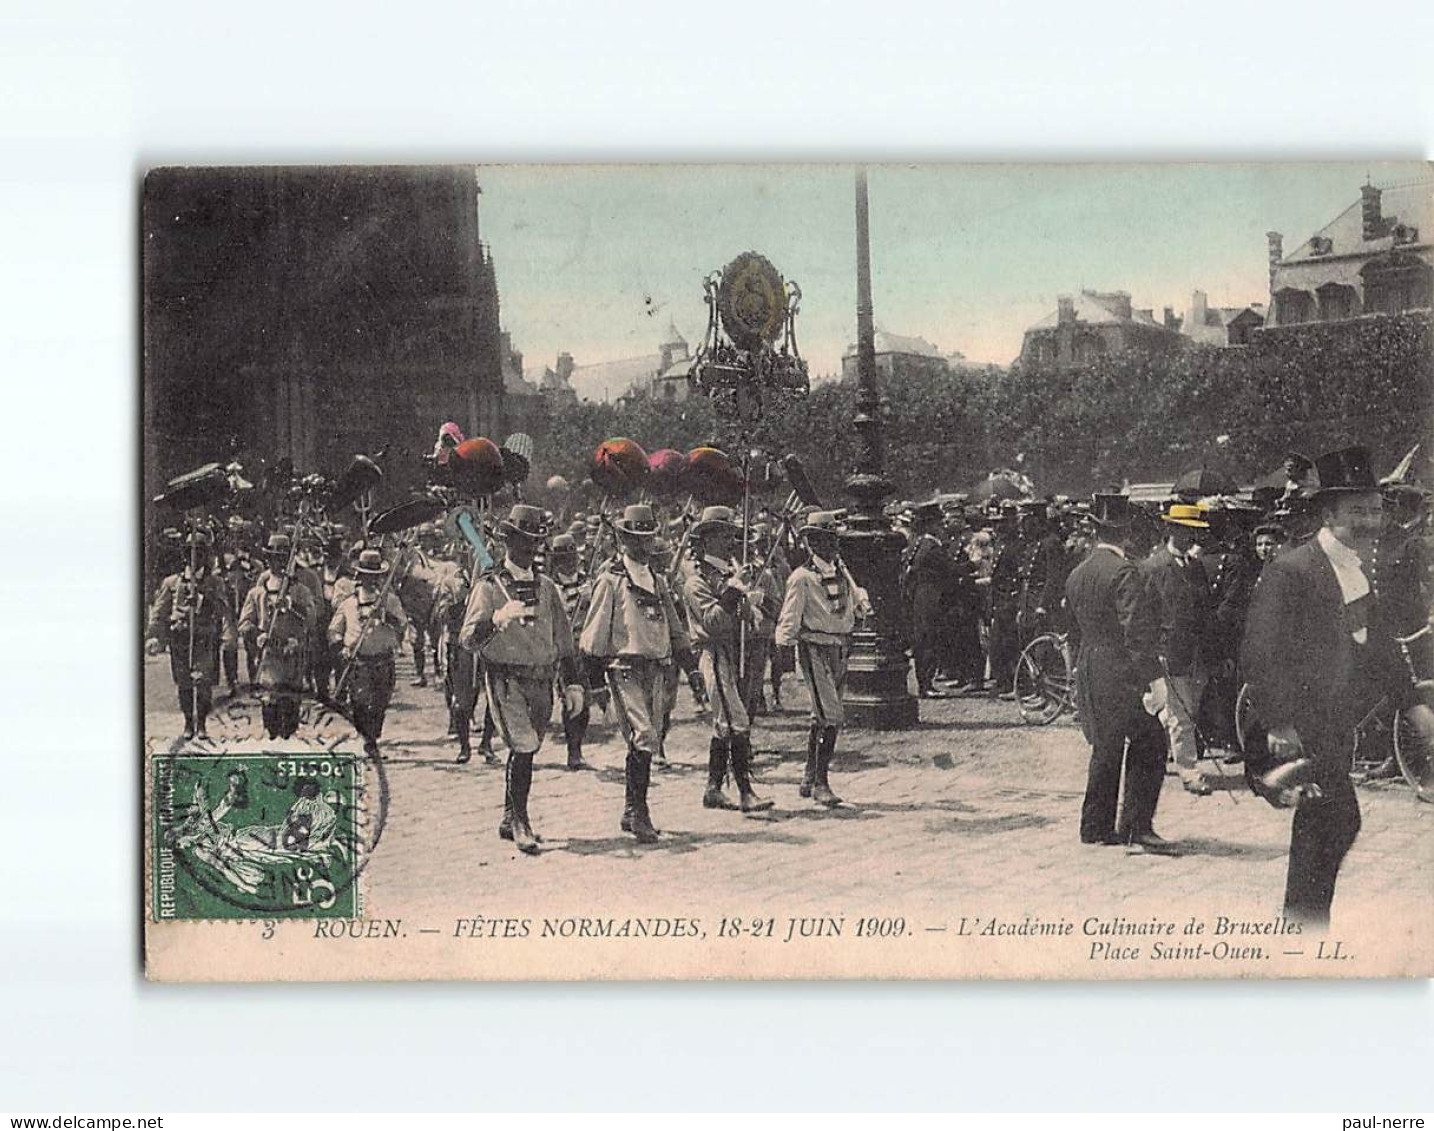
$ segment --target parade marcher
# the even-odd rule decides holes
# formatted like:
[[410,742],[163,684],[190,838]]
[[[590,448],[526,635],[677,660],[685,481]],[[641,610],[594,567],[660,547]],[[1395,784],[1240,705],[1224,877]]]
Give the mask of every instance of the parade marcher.
[[377,549],[365,548],[359,552],[355,565],[355,590],[338,601],[327,631],[330,641],[339,647],[347,678],[342,689],[347,695],[355,728],[363,739],[365,753],[375,757],[395,683],[395,656],[402,646],[407,617],[397,596],[390,590],[384,591],[383,580],[390,567]]
[[[230,523],[231,542],[220,557],[219,570],[230,607],[236,621],[256,577],[258,570],[246,547],[238,540],[245,524],[234,515]],[[236,636],[222,647],[222,667],[229,695],[237,694],[239,675],[239,640]],[[246,654],[247,683],[254,685],[257,679],[257,654]]]
[[1273,770],[1250,765],[1259,792],[1276,807],[1294,807],[1284,905],[1285,916],[1319,929],[1327,928],[1338,871],[1361,826],[1360,808],[1350,776],[1355,726],[1378,696],[1389,696],[1422,741],[1434,740],[1434,712],[1423,702],[1376,605],[1365,565],[1380,531],[1382,503],[1365,448],[1357,446],[1327,454],[1316,461],[1319,485],[1313,497],[1323,525],[1312,540],[1279,554],[1265,566],[1253,594],[1240,658],[1258,716],[1265,729]]
[[762,595],[752,609],[752,618],[745,640],[746,650],[741,668],[743,702],[750,720],[768,712],[764,687],[764,679],[769,659],[772,655],[776,618],[779,612],[784,591],[767,559],[772,543],[770,528],[762,522],[752,524],[751,567],[753,574],[751,583]]
[[[772,693],[771,710],[778,713],[783,710],[782,683],[785,676],[795,671],[795,651],[791,645],[783,646],[775,641],[775,620],[772,625],[772,637],[769,649],[770,684]],[[771,549],[768,569],[773,590],[777,597],[778,614],[785,594],[787,580],[793,570],[782,535],[786,529],[785,524],[774,538],[774,544]]]
[[439,667],[436,636],[431,632],[437,576],[420,554],[411,556],[403,576],[395,587],[400,601],[408,615],[412,642],[412,650],[416,674],[410,686],[427,687],[426,655],[430,645],[433,649],[435,670]]
[[1066,579],[1066,602],[1079,640],[1076,693],[1081,730],[1092,749],[1080,823],[1080,838],[1083,844],[1126,844],[1151,852],[1169,851],[1169,844],[1154,832],[1153,821],[1164,774],[1164,740],[1159,722],[1151,716],[1146,698],[1167,694],[1158,652],[1159,622],[1145,579],[1136,565],[1127,558],[1126,542],[1132,518],[1127,496],[1100,493],[1094,497],[1091,518],[1095,531],[1095,547]]
[[1013,509],[1005,509],[998,520],[996,536],[997,546],[990,577],[988,651],[991,673],[991,693],[1002,699],[1014,700],[1015,667],[1021,649],[1018,620],[1021,597],[1021,546],[1017,533],[1018,520]]
[[[553,538],[550,556],[550,575],[562,598],[565,611],[576,635],[585,617],[585,607],[590,588],[583,573],[581,559],[576,541],[569,535],[563,534]],[[590,723],[593,688],[587,687],[579,710],[571,711],[565,694],[561,703],[568,769],[574,771],[587,768],[582,756],[583,743]]]
[[195,530],[185,538],[191,561],[181,570],[164,578],[149,611],[145,650],[153,656],[168,647],[172,673],[184,722],[183,738],[206,737],[206,720],[212,705],[212,691],[218,679],[220,650],[235,639],[233,614],[222,582],[212,574],[212,538],[206,530]]
[[505,561],[496,570],[474,582],[460,633],[460,644],[478,654],[488,707],[508,752],[504,813],[498,829],[501,838],[510,839],[523,854],[536,854],[540,847],[527,810],[535,760],[552,716],[555,674],[560,678],[567,711],[578,713],[585,693],[579,682],[571,627],[557,586],[534,567],[536,556],[548,533],[543,513],[536,507],[516,503],[498,529],[506,547]]
[[742,530],[729,506],[707,506],[691,529],[692,554],[684,569],[684,592],[693,647],[698,651],[701,675],[710,697],[713,731],[709,746],[708,779],[702,805],[710,809],[736,809],[722,790],[729,763],[743,813],[771,809],[774,802],[756,795],[751,782],[751,724],[739,671],[741,626],[745,620],[748,633],[754,633],[767,593],[757,580],[745,577],[735,557]]
[[316,696],[322,704],[329,702],[332,679],[340,663],[340,649],[329,639],[327,630],[338,602],[352,591],[352,579],[346,576],[344,571],[345,553],[342,538],[332,533],[322,544],[320,561],[315,568],[321,593],[316,594],[316,614],[321,628],[314,654],[310,660],[310,671]]
[[[471,731],[477,704],[483,699],[481,668],[476,654],[460,644],[460,637],[471,589],[471,580],[466,569],[453,562],[453,568],[442,571],[435,586],[434,615],[442,626],[446,654],[443,675],[445,699],[449,713],[449,735],[458,740],[457,764],[467,764],[472,758]],[[491,748],[491,725],[486,725],[480,740],[480,750],[486,763],[497,766],[498,760]],[[485,704],[485,725],[492,721]]]
[[1198,796],[1209,796],[1213,789],[1198,763],[1202,753],[1196,722],[1198,710],[1210,672],[1209,651],[1214,619],[1207,575],[1201,563],[1191,553],[1201,534],[1209,529],[1206,508],[1200,505],[1172,503],[1160,519],[1167,527],[1164,543],[1155,547],[1140,566],[1155,599],[1160,628],[1159,653],[1167,675],[1166,694],[1156,711],[1168,737],[1170,753],[1185,790]]
[[628,505],[613,523],[620,551],[598,574],[578,644],[593,677],[604,677],[628,748],[625,767],[626,793],[621,829],[634,835],[640,843],[655,843],[659,835],[649,815],[648,795],[652,765],[660,750],[662,722],[670,670],[675,662],[685,671],[695,672],[695,663],[686,631],[665,578],[651,564],[652,543],[660,527],[650,505]]
[[817,511],[810,514],[799,531],[808,548],[808,561],[794,570],[788,580],[775,635],[776,644],[796,647],[798,666],[810,694],[812,710],[806,761],[800,795],[829,808],[842,804],[830,787],[829,772],[843,718],[841,694],[846,672],[848,650],[858,611],[869,607],[865,592],[855,585],[840,558],[839,523],[836,512]]
[[928,502],[914,508],[911,515],[910,544],[906,551],[905,589],[912,629],[912,646],[918,694],[922,698],[932,699],[945,698],[947,693],[936,688],[935,679],[943,658],[949,650],[947,615],[951,593],[956,583],[955,563],[937,535],[942,519],[941,508],[937,502]]
[[290,738],[296,732],[300,719],[300,709],[309,651],[318,612],[314,597],[305,584],[286,574],[267,568],[246,595],[238,624],[239,632],[257,651],[262,720],[270,738]]

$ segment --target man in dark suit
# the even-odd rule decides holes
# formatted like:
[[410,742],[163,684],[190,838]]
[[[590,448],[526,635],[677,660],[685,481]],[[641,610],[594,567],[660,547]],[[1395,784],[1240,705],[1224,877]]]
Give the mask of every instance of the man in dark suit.
[[913,542],[907,574],[907,589],[910,601],[914,659],[919,697],[924,698],[946,698],[946,693],[935,686],[935,678],[941,661],[949,647],[947,606],[956,578],[956,566],[950,554],[937,536],[942,517],[939,502],[928,502],[914,508],[912,519]]
[[1434,712],[1417,700],[1419,690],[1403,664],[1384,619],[1378,615],[1366,565],[1381,527],[1382,503],[1365,448],[1355,447],[1328,454],[1315,461],[1320,483],[1314,499],[1323,523],[1315,537],[1267,562],[1253,592],[1241,654],[1242,671],[1250,685],[1254,709],[1268,733],[1269,756],[1275,766],[1250,766],[1257,791],[1276,807],[1294,807],[1284,909],[1287,917],[1327,928],[1338,870],[1360,829],[1360,810],[1350,776],[1354,726],[1382,695],[1404,708],[1406,720],[1426,742],[1434,733]]
[[[1077,703],[1082,730],[1092,749],[1080,827],[1081,842],[1088,844],[1128,844],[1143,851],[1168,852],[1171,845],[1153,831],[1153,818],[1164,774],[1165,746],[1162,728],[1142,704],[1145,695],[1166,696],[1165,680],[1158,653],[1159,622],[1144,578],[1135,564],[1127,559],[1125,542],[1131,519],[1128,497],[1120,495],[1096,495],[1090,516],[1096,527],[1095,549],[1069,574],[1064,593],[1079,641],[1077,668]],[[1116,815],[1124,769],[1124,797],[1118,825]]]

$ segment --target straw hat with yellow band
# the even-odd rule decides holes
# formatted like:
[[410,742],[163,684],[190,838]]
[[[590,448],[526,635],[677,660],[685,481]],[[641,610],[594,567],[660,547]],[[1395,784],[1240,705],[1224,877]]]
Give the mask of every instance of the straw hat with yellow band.
[[1204,506],[1190,504],[1172,503],[1166,512],[1160,516],[1163,522],[1197,529],[1209,529],[1208,510]]

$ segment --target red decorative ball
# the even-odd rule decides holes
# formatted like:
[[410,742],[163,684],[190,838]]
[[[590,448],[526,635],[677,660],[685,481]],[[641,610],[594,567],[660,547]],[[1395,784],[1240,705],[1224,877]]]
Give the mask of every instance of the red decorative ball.
[[590,472],[591,479],[600,488],[610,494],[620,494],[635,490],[642,485],[649,471],[648,457],[640,445],[628,438],[611,438],[599,444],[594,454]]
[[740,501],[743,491],[743,483],[740,470],[726,453],[716,448],[702,447],[692,450],[688,455],[688,469],[685,477],[685,488],[698,500],[708,505],[733,505]]
[[480,496],[494,494],[504,484],[504,460],[498,446],[484,436],[466,440],[457,446],[454,453],[458,458],[453,467],[456,483],[463,490]]
[[688,457],[685,453],[672,449],[660,449],[648,458],[649,474],[646,485],[649,491],[656,497],[674,497],[686,490],[686,476],[689,465]]

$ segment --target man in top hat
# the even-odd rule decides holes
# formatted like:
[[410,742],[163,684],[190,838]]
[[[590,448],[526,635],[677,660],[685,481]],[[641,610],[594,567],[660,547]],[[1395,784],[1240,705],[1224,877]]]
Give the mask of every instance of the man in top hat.
[[755,794],[751,779],[751,724],[739,666],[742,626],[753,635],[766,592],[754,579],[748,580],[735,558],[742,531],[729,506],[707,506],[691,529],[692,554],[685,566],[683,587],[692,642],[698,652],[700,669],[711,701],[713,732],[709,745],[708,780],[703,799],[704,808],[729,810],[737,807],[722,792],[729,761],[743,812],[767,811],[774,803]]
[[938,536],[942,521],[940,504],[933,501],[914,507],[911,513],[910,532],[911,541],[906,551],[905,593],[908,601],[918,694],[922,698],[932,699],[945,698],[947,693],[936,688],[935,679],[942,662],[949,651],[948,603],[957,582],[954,562]]
[[[584,575],[577,542],[569,535],[561,534],[553,539],[549,557],[550,575],[562,598],[564,610],[573,629],[575,646],[577,632],[585,616],[585,607],[590,587]],[[583,744],[590,721],[592,689],[588,687],[578,710],[571,710],[565,694],[561,700],[564,734],[567,751],[567,769],[574,771],[586,768],[582,755]]]
[[1202,564],[1191,551],[1209,527],[1206,508],[1197,504],[1172,503],[1161,516],[1165,536],[1140,565],[1153,595],[1160,624],[1159,653],[1165,676],[1153,684],[1147,708],[1160,719],[1168,738],[1170,752],[1185,790],[1199,796],[1208,796],[1213,789],[1198,764],[1202,752],[1195,722],[1209,676],[1211,643],[1215,623],[1208,578]]
[[195,529],[184,539],[191,558],[182,570],[164,577],[149,611],[145,650],[153,656],[168,647],[172,674],[184,720],[183,738],[206,737],[206,720],[212,704],[212,690],[218,678],[220,650],[235,639],[233,614],[222,582],[212,574],[212,539],[207,531]]
[[355,590],[338,601],[328,627],[329,640],[340,648],[343,664],[340,692],[346,691],[354,725],[364,741],[365,752],[375,757],[395,682],[395,656],[402,646],[407,617],[397,596],[383,585],[389,566],[378,549],[362,548],[354,564]]
[[842,803],[830,788],[829,771],[839,732],[844,720],[841,694],[845,677],[850,638],[858,612],[870,608],[866,593],[855,585],[840,556],[840,525],[835,511],[816,511],[810,514],[798,531],[808,550],[808,561],[794,569],[789,577],[775,635],[776,644],[795,646],[799,669],[810,693],[812,712],[804,774],[800,794],[829,809]]
[[540,839],[533,830],[528,810],[534,760],[552,716],[555,675],[561,682],[566,709],[573,714],[581,710],[584,693],[579,681],[571,628],[561,594],[552,580],[536,570],[535,559],[548,534],[542,511],[535,507],[516,503],[498,529],[506,548],[505,562],[497,569],[474,583],[460,632],[460,643],[479,655],[487,701],[499,734],[508,750],[504,812],[498,832],[525,854],[537,855]]
[[628,749],[625,768],[626,796],[621,828],[635,836],[639,843],[655,843],[660,833],[652,823],[647,799],[653,758],[659,755],[670,670],[675,662],[691,676],[697,671],[689,639],[665,578],[651,564],[652,543],[660,527],[650,505],[628,505],[613,524],[618,540],[618,552],[595,577],[591,600],[579,640],[579,649],[589,664],[590,678],[605,678]]
[[[1127,542],[1133,517],[1127,496],[1100,493],[1094,497],[1090,518],[1094,531],[1094,548],[1069,574],[1064,594],[1079,640],[1076,692],[1081,729],[1092,749],[1080,823],[1080,842],[1092,845],[1124,843],[1151,852],[1168,851],[1167,843],[1154,832],[1153,821],[1164,774],[1164,742],[1160,724],[1146,711],[1142,697],[1164,677],[1158,651],[1160,622],[1144,577],[1127,555]],[[1119,797],[1124,776],[1124,798]]]
[[[309,653],[318,612],[313,594],[305,583],[282,571],[287,563],[277,561],[277,552],[272,560],[275,566],[263,571],[246,595],[238,621],[238,631],[256,656],[262,720],[270,738],[290,738],[297,731],[305,676],[309,663]],[[287,539],[278,534],[269,541],[273,547],[276,539]]]
[[1400,657],[1370,582],[1367,564],[1382,524],[1382,502],[1365,447],[1356,446],[1327,454],[1315,462],[1319,485],[1314,495],[1322,526],[1314,538],[1275,557],[1265,566],[1253,593],[1241,655],[1255,710],[1266,731],[1272,769],[1251,765],[1260,794],[1279,807],[1295,806],[1284,904],[1285,914],[1319,928],[1327,927],[1339,868],[1360,829],[1360,809],[1350,777],[1354,727],[1379,697],[1386,696],[1404,710],[1406,723],[1426,742],[1434,738],[1434,716]]

